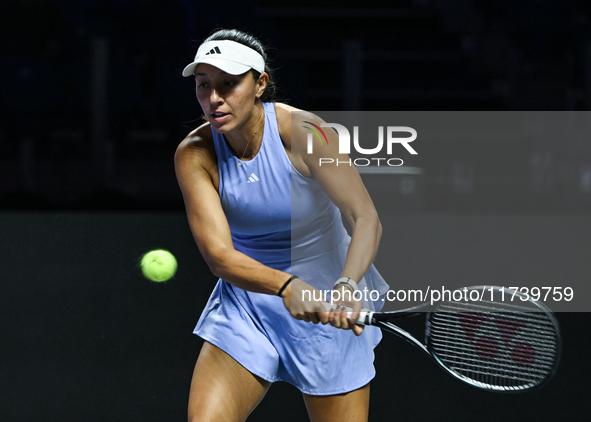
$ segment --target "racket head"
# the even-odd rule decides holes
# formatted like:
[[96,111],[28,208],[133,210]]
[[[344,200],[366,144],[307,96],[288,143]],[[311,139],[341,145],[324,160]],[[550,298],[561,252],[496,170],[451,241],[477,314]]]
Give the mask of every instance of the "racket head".
[[[457,378],[474,386],[488,390],[502,392],[518,392],[540,387],[549,381],[556,372],[561,354],[561,340],[558,322],[551,311],[542,304],[534,301],[517,292],[505,290],[505,301],[500,301],[502,292],[500,287],[475,286],[462,289],[468,293],[473,290],[481,291],[485,288],[485,295],[499,300],[496,301],[444,301],[439,303],[434,310],[427,314],[425,338],[425,345],[430,355],[448,372]],[[508,297],[513,297],[513,301],[509,301]]]

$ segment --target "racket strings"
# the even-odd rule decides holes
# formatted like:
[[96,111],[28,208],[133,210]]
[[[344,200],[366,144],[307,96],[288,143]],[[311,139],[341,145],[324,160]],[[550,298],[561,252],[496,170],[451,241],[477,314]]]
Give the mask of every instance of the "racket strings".
[[[545,364],[552,364],[555,356],[555,348],[553,347],[548,350],[544,350],[540,347],[536,354],[536,360],[532,360],[532,355],[528,348],[524,348],[514,347],[511,351],[510,357],[499,353],[499,343],[495,342],[490,342],[485,339],[479,341],[476,345],[478,349],[477,352],[481,359],[498,359],[508,364],[515,363],[515,359],[519,362],[526,362],[531,359],[531,367],[540,366],[545,367]],[[469,351],[474,347],[475,343],[463,341],[459,336],[455,338],[453,343],[446,345],[450,352],[454,351],[458,353],[470,355],[465,351]],[[440,335],[436,333],[431,335],[431,343],[438,341],[440,344],[449,341],[449,336]],[[506,347],[511,347],[511,344]]]
[[[482,359],[473,358],[471,354],[464,351],[466,349],[456,348],[449,348],[445,351],[441,352],[437,352],[437,356],[444,361],[451,367],[456,368],[460,365],[464,365],[468,369],[473,371],[482,367]],[[502,370],[504,375],[509,375],[517,377],[523,376],[523,371],[521,367],[515,363],[513,359],[499,359],[494,353],[484,357],[485,359],[489,358],[491,360],[496,359],[496,364],[500,370]],[[537,363],[533,363],[528,372],[530,376],[529,381],[537,379],[535,375],[544,376],[548,373],[548,365]],[[528,362],[530,357],[522,356],[523,362]],[[489,372],[489,376],[498,372]],[[552,365],[552,360],[547,362]],[[492,368],[489,364],[486,368]],[[449,365],[454,363],[455,366]]]
[[454,302],[442,304],[438,310],[431,315],[427,332],[428,342],[436,358],[457,376],[475,384],[498,390],[519,390],[537,385],[553,371],[558,350],[558,336],[554,325],[549,316],[534,305],[528,306],[516,306],[511,304]]
[[[546,355],[552,358],[556,355],[554,341],[555,337],[546,333],[546,332],[539,329],[535,336],[528,332],[519,334],[520,339],[527,341],[530,344],[541,348],[540,352],[542,356]],[[461,334],[465,334],[466,325],[462,324],[462,328],[458,329],[456,324],[450,323],[440,318],[439,321],[439,328],[445,328],[446,332],[454,332],[459,343],[463,346],[469,346],[473,344],[469,336]],[[496,345],[498,341],[506,342],[508,336],[494,331],[489,331],[486,337],[481,338],[482,348],[492,347],[497,351]],[[437,333],[432,333],[432,337],[441,336]],[[475,331],[479,329],[478,325],[473,326]],[[521,353],[521,350],[516,350],[515,353]],[[549,351],[544,349],[550,347]]]

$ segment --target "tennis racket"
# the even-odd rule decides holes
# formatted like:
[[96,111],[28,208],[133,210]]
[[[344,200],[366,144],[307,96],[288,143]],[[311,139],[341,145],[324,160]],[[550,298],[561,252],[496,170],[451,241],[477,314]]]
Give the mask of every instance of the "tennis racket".
[[[448,301],[441,301],[434,304],[427,303],[406,310],[393,312],[374,312],[363,309],[357,323],[363,325],[373,325],[401,337],[427,354],[445,370],[456,378],[473,386],[499,392],[518,392],[538,387],[549,381],[556,371],[561,351],[561,341],[558,323],[551,311],[543,305],[513,290],[487,286],[477,286],[459,289],[465,298],[478,297],[484,299],[475,301],[466,300],[456,301],[452,299],[461,295],[451,295]],[[396,319],[421,314],[426,316],[424,343],[391,322]],[[471,291],[479,292],[472,296]]]

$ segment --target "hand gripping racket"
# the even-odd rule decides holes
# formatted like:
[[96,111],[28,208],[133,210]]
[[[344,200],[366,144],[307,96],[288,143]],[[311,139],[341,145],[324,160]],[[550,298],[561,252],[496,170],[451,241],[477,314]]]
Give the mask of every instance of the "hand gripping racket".
[[[375,312],[363,310],[357,322],[363,325],[374,325],[403,338],[430,356],[449,373],[460,380],[477,387],[500,392],[518,392],[540,386],[549,380],[556,372],[561,350],[559,326],[552,312],[543,305],[513,290],[503,290],[499,287],[476,286],[460,289],[464,298],[477,297],[483,299],[474,301],[468,300],[455,301],[453,294],[446,300],[433,304],[427,303],[406,310],[393,312]],[[424,344],[404,330],[389,321],[399,318],[418,315],[422,312],[426,314],[425,337]],[[479,293],[472,295],[472,290]]]

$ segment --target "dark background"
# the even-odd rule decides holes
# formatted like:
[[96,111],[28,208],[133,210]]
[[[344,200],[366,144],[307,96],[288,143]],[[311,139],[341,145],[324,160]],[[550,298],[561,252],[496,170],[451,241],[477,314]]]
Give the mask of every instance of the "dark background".
[[[194,56],[198,43],[218,26],[248,30],[268,44],[284,101],[309,110],[589,110],[591,87],[591,7],[584,0],[424,0],[299,2],[297,6],[277,1],[228,2],[131,0],[5,0],[0,3],[0,271],[5,289],[0,298],[1,325],[0,420],[183,421],[192,368],[201,343],[191,333],[215,280],[201,259],[188,229],[172,163],[173,151],[188,131],[200,124],[200,112],[191,78],[181,78],[180,71]],[[543,219],[544,224],[580,222],[581,231],[588,229],[591,206],[591,142],[556,139],[554,143],[490,144],[456,141],[423,150],[410,164],[421,171],[386,178],[364,176],[377,205],[387,196],[389,207],[380,209],[381,218],[426,259],[418,274],[436,279],[441,272],[454,270],[453,257],[445,258],[446,268],[428,264],[455,231],[465,231],[461,216],[481,219],[483,236],[495,217]],[[407,344],[387,336],[376,352],[377,377],[373,385],[371,419],[555,421],[587,420],[589,323],[588,313],[559,313],[564,339],[564,356],[556,379],[544,389],[524,395],[506,396],[481,392],[455,381]],[[251,420],[306,420],[303,404],[295,388],[278,383]],[[159,247],[170,249],[179,259],[179,274],[167,284],[153,284],[142,278],[136,264],[142,252]],[[403,275],[413,276],[416,262],[402,247],[394,259]],[[531,261],[556,260],[552,254],[566,239],[549,235],[544,239],[553,247]],[[494,271],[497,250],[491,245],[481,272]],[[581,254],[590,251],[588,242],[578,239]],[[517,152],[498,166],[508,149]],[[446,228],[432,233],[421,231],[426,227]],[[540,235],[528,224],[533,239]]]
[[[202,121],[193,80],[181,77],[181,69],[192,60],[200,41],[218,27],[234,27],[251,32],[271,47],[268,53],[276,66],[276,78],[286,102],[307,110],[537,110],[589,110],[591,86],[591,3],[582,0],[393,0],[299,2],[297,7],[287,2],[266,0],[209,2],[193,0],[88,0],[5,0],[0,3],[0,209],[105,210],[182,210],[182,199],[174,177],[172,158],[177,144]],[[420,210],[428,212],[589,212],[591,205],[591,146],[587,138],[578,142],[558,139],[518,144],[451,141],[422,150],[412,165],[423,168],[424,195]]]

